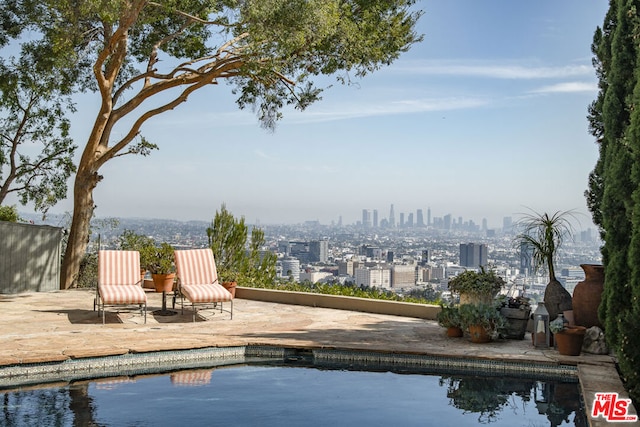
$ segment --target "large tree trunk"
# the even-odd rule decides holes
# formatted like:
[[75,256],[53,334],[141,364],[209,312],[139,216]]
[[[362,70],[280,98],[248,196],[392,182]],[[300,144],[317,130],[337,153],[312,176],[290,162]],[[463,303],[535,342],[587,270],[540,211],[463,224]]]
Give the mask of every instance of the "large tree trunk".
[[83,160],[76,176],[74,188],[74,208],[71,226],[67,245],[61,269],[60,289],[67,289],[73,286],[78,277],[81,262],[85,254],[89,240],[90,228],[90,221],[94,212],[93,190],[101,178],[93,168],[95,161],[88,165],[82,165]]

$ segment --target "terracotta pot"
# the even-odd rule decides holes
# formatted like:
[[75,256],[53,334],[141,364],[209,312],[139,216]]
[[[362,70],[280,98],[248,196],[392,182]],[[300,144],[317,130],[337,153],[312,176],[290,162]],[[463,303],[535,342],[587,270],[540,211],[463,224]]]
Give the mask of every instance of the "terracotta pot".
[[237,285],[237,282],[223,282],[221,283],[224,288],[231,293],[233,299],[234,297],[235,299],[235,293]]
[[601,300],[604,284],[604,266],[596,264],[580,264],[585,273],[585,279],[577,284],[573,293],[573,304],[574,320],[576,325],[587,327],[597,326],[603,329],[603,326],[598,317],[598,310]]
[[491,338],[483,326],[479,325],[470,325],[469,330],[471,341],[475,343],[487,343],[491,341]]
[[174,285],[175,273],[169,274],[152,274],[152,276],[156,292],[172,292]]
[[462,337],[463,335],[463,330],[459,327],[451,327],[447,328],[447,336],[450,337]]
[[558,351],[561,355],[576,356],[580,355],[582,348],[583,341],[586,330],[586,328],[582,326],[577,326],[575,327],[567,328],[560,332],[554,334],[555,341]]

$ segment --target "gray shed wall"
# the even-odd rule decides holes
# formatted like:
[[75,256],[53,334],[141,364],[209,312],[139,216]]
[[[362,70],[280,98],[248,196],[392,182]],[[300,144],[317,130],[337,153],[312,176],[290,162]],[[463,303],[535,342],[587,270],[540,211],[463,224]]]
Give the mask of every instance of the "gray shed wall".
[[25,292],[58,290],[60,283],[62,229],[57,227],[16,223],[0,221],[0,294],[15,294]]

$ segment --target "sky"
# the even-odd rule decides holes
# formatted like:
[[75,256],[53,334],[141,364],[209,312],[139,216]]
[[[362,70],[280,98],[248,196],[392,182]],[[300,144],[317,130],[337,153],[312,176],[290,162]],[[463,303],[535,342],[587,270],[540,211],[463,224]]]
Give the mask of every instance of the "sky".
[[[416,29],[425,39],[392,64],[348,87],[327,79],[323,99],[303,112],[286,110],[274,133],[263,130],[252,110],[238,110],[230,87],[221,83],[193,95],[187,103],[146,123],[142,134],[161,148],[148,157],[126,156],[109,161],[101,171],[104,178],[94,192],[97,217],[136,217],[210,221],[223,203],[235,216],[245,216],[247,223],[274,224],[311,222],[352,224],[362,219],[362,209],[378,210],[380,219],[386,218],[393,203],[397,221],[399,214],[431,209],[432,218],[450,214],[480,224],[486,217],[489,228],[500,227],[504,216],[516,218],[524,212],[578,211],[582,230],[593,226],[584,198],[588,177],[598,157],[598,148],[588,131],[587,108],[597,95],[597,81],[592,64],[591,42],[596,26],[601,26],[608,6],[607,0],[541,0],[533,2],[506,0],[421,0],[415,6],[425,12]],[[98,107],[96,94],[77,96],[78,112],[72,117],[72,134],[78,146],[84,146]],[[71,212],[72,202],[66,199],[50,210],[55,213]]]

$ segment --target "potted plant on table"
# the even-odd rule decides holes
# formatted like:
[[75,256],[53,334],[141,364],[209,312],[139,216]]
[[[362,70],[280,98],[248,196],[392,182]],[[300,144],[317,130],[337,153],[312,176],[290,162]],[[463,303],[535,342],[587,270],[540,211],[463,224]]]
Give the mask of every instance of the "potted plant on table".
[[490,304],[505,284],[504,279],[497,274],[494,270],[480,266],[480,271],[468,270],[450,279],[448,283],[448,288],[452,291],[460,294],[460,304],[471,304],[475,303],[486,304]]
[[440,304],[441,309],[439,313],[438,311],[437,318],[438,324],[443,327],[447,328],[447,336],[452,337],[459,337],[463,336],[462,323],[460,316],[459,308],[455,306],[451,305]]
[[551,320],[555,319],[558,314],[572,309],[572,296],[556,278],[554,264],[559,249],[566,238],[570,238],[574,232],[569,219],[573,217],[573,211],[558,211],[551,215],[547,213],[538,213],[526,214],[517,224],[524,231],[516,237],[516,242],[525,253],[530,256],[535,270],[545,269],[549,276],[549,282],[546,287],[543,299]]
[[157,292],[171,292],[173,289],[175,276],[174,253],[174,248],[169,244],[164,242],[159,246],[151,246],[143,248],[141,252],[141,259],[146,259],[146,267],[151,273],[154,282],[155,288]]
[[468,330],[472,342],[479,343],[485,343],[497,338],[504,332],[506,324],[504,318],[500,313],[496,306],[491,304],[461,304],[459,308],[460,316],[463,329]]

